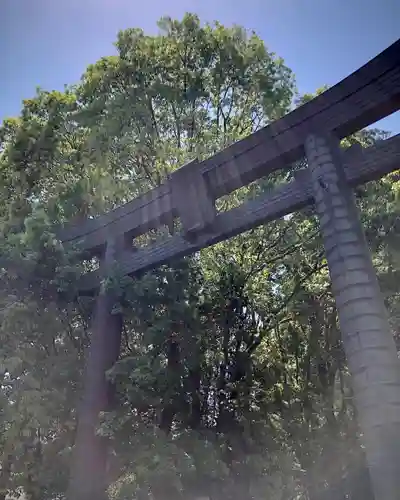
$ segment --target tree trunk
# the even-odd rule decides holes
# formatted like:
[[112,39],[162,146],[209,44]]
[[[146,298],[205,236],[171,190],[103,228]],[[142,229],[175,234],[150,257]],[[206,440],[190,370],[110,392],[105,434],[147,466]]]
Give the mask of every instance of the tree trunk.
[[[106,371],[111,368],[118,359],[120,351],[121,333],[123,320],[121,314],[111,312],[116,301],[111,292],[100,291],[97,301],[92,331],[92,335],[86,365],[84,394],[81,407],[78,416],[78,422],[68,495],[68,500],[107,500],[107,442],[106,438],[96,435],[96,428],[99,423],[99,412],[109,410],[114,394],[114,387],[106,380]],[[107,268],[114,261],[116,249],[115,245],[108,244],[104,264]]]
[[305,145],[316,210],[319,218],[332,284],[337,306],[343,344],[352,378],[353,387],[372,485],[376,500],[392,500],[400,498],[400,366],[384,303],[358,214],[354,195],[346,180],[338,141],[328,136],[310,135]]
[[160,428],[167,434],[171,434],[170,433],[174,418],[180,408],[181,388],[181,357],[180,346],[177,334],[172,332],[166,344],[166,353],[168,362],[167,369],[168,388],[167,392],[164,396],[163,407],[161,414]]
[[5,454],[2,458],[0,476],[0,500],[6,500],[9,483],[11,475],[11,469],[13,457],[11,454]]
[[[202,410],[202,404],[200,392],[201,388],[201,368],[200,363],[192,368],[189,369],[188,380],[189,388],[191,396],[191,401],[190,414],[188,420],[188,424],[192,430],[196,430],[201,426]],[[198,353],[194,354],[199,357]]]
[[[181,379],[182,375],[181,364],[181,352],[179,338],[175,331],[172,331],[166,345],[166,353],[168,361],[167,370],[168,389],[164,396],[163,405],[159,427],[168,435],[170,435],[175,416],[179,412],[181,403]],[[181,493],[168,475],[164,476],[160,473],[155,481],[154,479],[151,487],[152,495],[156,500],[179,500],[181,497]]]

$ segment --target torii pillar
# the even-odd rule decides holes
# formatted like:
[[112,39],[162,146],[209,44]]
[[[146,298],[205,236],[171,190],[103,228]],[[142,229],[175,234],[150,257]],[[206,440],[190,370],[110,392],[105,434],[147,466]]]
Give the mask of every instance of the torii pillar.
[[[81,405],[78,411],[78,422],[74,448],[72,457],[70,482],[67,496],[68,500],[108,500],[107,495],[108,443],[106,438],[96,434],[96,429],[99,423],[99,412],[108,410],[112,406],[114,394],[114,387],[106,380],[106,373],[119,358],[123,320],[122,314],[112,312],[116,300],[112,292],[100,289],[96,303],[92,327],[91,343],[88,349],[88,355],[86,360],[84,380],[84,391]],[[108,241],[103,261],[101,265],[106,275],[126,244],[123,237]]]
[[351,375],[359,424],[365,449],[373,489],[376,500],[391,500],[400,499],[400,365],[385,306],[357,210],[354,193],[347,183],[339,141],[330,135],[317,133],[308,136],[305,147],[316,210],[319,219],[340,325],[342,341]]

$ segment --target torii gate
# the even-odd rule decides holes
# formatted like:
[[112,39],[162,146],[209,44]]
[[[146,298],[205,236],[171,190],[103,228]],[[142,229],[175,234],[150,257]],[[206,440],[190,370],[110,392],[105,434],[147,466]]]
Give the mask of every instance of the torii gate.
[[[351,374],[359,420],[374,492],[377,500],[392,500],[400,498],[400,366],[385,307],[357,211],[352,188],[398,169],[400,165],[400,134],[365,150],[352,148],[343,152],[338,144],[341,139],[400,109],[400,39],[375,58],[332,88],[284,117],[202,162],[195,161],[175,171],[163,185],[102,216],[79,225],[69,225],[61,231],[59,237],[65,244],[76,243],[84,250],[101,257],[100,269],[82,276],[79,288],[82,293],[93,293],[116,260],[123,274],[131,276],[191,253],[312,204],[318,216],[339,317],[343,342]],[[69,500],[105,500],[106,441],[94,434],[99,412],[109,405],[109,388],[104,374],[119,357],[122,317],[111,314],[113,299],[108,293],[99,293],[97,300],[92,339],[86,370],[85,391],[78,427]],[[215,200],[303,157],[305,152],[309,168],[300,171],[293,181],[225,213],[216,213]],[[133,250],[133,239],[164,224],[171,224],[176,217],[180,219],[183,230],[179,235],[170,235],[144,248]]]

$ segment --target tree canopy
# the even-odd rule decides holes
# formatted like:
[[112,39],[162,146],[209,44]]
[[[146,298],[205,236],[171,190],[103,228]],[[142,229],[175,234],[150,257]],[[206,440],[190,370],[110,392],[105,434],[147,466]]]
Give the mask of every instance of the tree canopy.
[[[132,279],[121,281],[115,310],[124,314],[121,358],[107,374],[116,386],[116,407],[102,415],[98,433],[111,438],[112,458],[109,468],[110,499],[271,499],[372,499],[335,307],[317,221],[309,208]],[[79,83],[62,92],[39,89],[34,97],[25,100],[19,117],[5,119],[0,129],[0,249],[1,253],[0,322],[0,500],[22,491],[29,500],[65,499],[76,424],[76,411],[82,391],[84,353],[90,342],[94,298],[77,296],[77,276],[96,262],[79,263],[74,250],[66,248],[54,237],[57,224],[97,216],[160,184],[170,172],[197,156],[201,159],[246,136],[314,96],[297,94],[294,75],[258,36],[237,26],[203,25],[195,15],[189,13],[181,20],[162,18],[157,36],[149,36],[137,28],[119,32],[116,43],[118,55],[104,57],[87,68]],[[399,181],[393,173],[358,190],[358,199],[368,240],[397,339],[399,332]],[[218,209],[225,210],[288,179],[302,166],[300,162],[220,199]],[[344,140],[368,146],[389,136],[385,131],[368,129]],[[143,245],[157,233],[138,238],[137,245]]]

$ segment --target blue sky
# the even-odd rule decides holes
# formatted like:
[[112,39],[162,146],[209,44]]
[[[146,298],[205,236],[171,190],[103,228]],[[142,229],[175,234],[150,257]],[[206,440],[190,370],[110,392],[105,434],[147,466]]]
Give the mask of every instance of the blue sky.
[[[0,120],[19,113],[22,99],[34,95],[37,84],[46,89],[63,89],[63,85],[76,82],[89,64],[101,57],[115,52],[113,45],[118,30],[130,27],[140,27],[149,33],[157,31],[156,21],[163,15],[180,18],[186,11],[195,12],[205,21],[217,20],[227,25],[235,23],[256,31],[270,49],[285,59],[286,64],[294,71],[300,92],[311,92],[323,85],[336,83],[383,50],[400,37],[400,0],[169,0],[66,0],[0,0]],[[400,111],[379,124],[391,132],[400,132]]]

